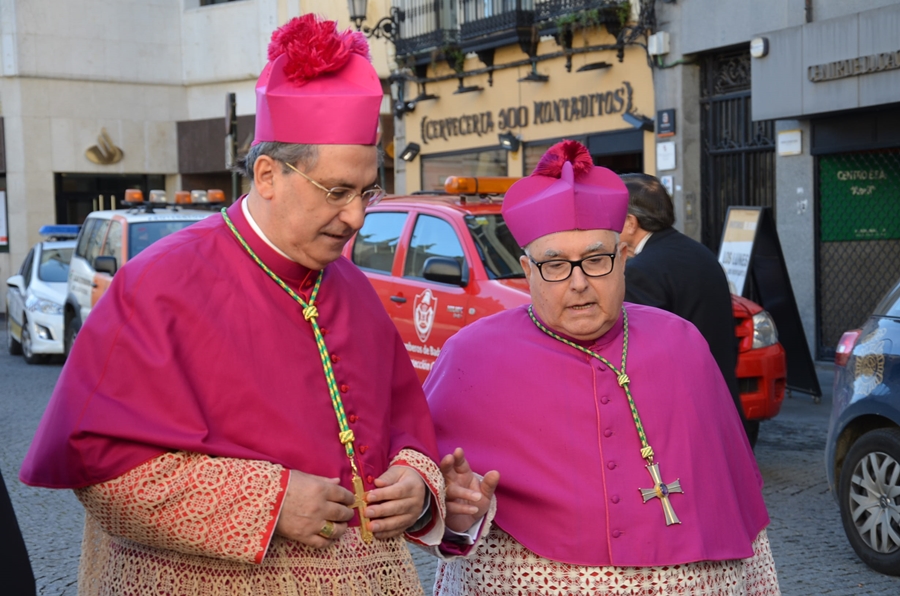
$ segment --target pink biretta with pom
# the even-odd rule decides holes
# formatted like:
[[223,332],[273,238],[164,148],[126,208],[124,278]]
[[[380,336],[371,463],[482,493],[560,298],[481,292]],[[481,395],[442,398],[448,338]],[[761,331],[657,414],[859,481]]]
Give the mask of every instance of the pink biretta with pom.
[[626,218],[629,194],[626,187],[618,175],[606,168],[595,166],[586,147],[577,141],[565,140],[552,146],[543,156],[532,174],[514,183],[505,195],[502,207],[502,214],[512,234],[520,246],[524,247],[537,238],[561,231],[600,229],[621,232]]
[[336,22],[324,20],[311,13],[293,19],[275,31],[268,49],[268,61],[256,85],[257,107],[254,144],[266,141],[305,144],[338,144],[371,145],[376,144],[380,109],[383,95],[381,83],[369,58],[368,44],[363,33],[350,31],[338,32]]

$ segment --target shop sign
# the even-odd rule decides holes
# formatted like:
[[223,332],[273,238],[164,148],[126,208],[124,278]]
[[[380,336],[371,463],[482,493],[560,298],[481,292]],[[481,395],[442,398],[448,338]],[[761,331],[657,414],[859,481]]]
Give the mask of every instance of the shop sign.
[[810,66],[808,68],[808,79],[814,83],[833,80],[877,72],[900,69],[900,51],[875,54]]
[[475,135],[480,136],[493,133],[495,129],[499,131],[558,122],[569,122],[615,114],[619,114],[632,110],[633,90],[629,82],[623,82],[622,87],[610,91],[586,94],[549,101],[534,101],[531,109],[527,106],[514,106],[498,110],[434,120],[423,117],[421,123],[421,136],[424,143],[434,140],[448,140],[452,137]]
[[850,154],[820,157],[821,218],[821,238],[822,242],[895,239],[900,239],[900,163],[896,154]]

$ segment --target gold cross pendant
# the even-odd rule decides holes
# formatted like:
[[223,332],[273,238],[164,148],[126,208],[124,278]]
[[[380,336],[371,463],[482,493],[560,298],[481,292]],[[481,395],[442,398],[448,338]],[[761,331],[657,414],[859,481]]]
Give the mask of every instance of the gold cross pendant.
[[370,520],[363,513],[366,506],[365,495],[362,479],[354,473],[352,477],[352,481],[354,489],[355,498],[354,503],[351,507],[357,509],[360,521],[360,530],[363,541],[368,544],[372,542],[374,537],[368,525]]
[[653,488],[645,489],[639,489],[642,495],[644,503],[653,498],[659,498],[663,509],[667,526],[681,523],[674,511],[669,499],[669,493],[683,493],[680,483],[680,479],[676,479],[675,482],[668,484],[662,482],[658,464],[653,463],[646,466],[655,484]]

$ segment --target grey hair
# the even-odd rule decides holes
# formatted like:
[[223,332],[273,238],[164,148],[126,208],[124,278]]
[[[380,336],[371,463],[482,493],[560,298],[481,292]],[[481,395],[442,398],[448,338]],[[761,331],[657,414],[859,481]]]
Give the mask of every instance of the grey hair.
[[674,205],[666,189],[655,176],[639,173],[630,173],[619,176],[629,191],[628,213],[635,216],[641,228],[649,232],[656,232],[672,227],[675,222]]
[[[528,258],[533,258],[532,253],[532,249],[533,243],[539,239],[535,239],[523,247],[523,251]],[[613,248],[617,250],[618,245],[620,241],[620,235],[618,231],[608,230],[613,232],[614,238]],[[600,248],[596,245],[601,245],[605,243],[597,243],[588,247],[591,252]]]
[[[318,145],[308,144],[294,144],[272,141],[268,142],[262,142],[252,146],[244,158],[238,160],[235,170],[252,182],[254,175],[253,170],[255,162],[259,156],[266,155],[282,163],[282,173],[287,174],[291,171],[283,163],[290,163],[307,171],[315,167],[319,156]],[[377,147],[377,157],[379,169],[383,166],[384,153],[380,143]]]
[[254,168],[255,162],[260,156],[265,155],[282,163],[282,170],[286,175],[290,170],[283,163],[290,163],[306,170],[313,168],[318,160],[318,146],[310,144],[294,144],[271,141],[269,142],[261,142],[251,147],[246,156],[238,161],[236,170],[245,177],[252,181],[254,176]]

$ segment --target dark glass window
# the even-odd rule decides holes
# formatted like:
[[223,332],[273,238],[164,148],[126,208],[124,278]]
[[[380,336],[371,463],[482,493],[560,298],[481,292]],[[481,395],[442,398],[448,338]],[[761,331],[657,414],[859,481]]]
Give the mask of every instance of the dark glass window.
[[32,248],[22,265],[20,272],[24,279],[24,287],[27,288],[30,284],[32,273],[32,268],[35,249]]
[[417,219],[406,260],[404,272],[404,277],[423,277],[424,265],[426,260],[431,257],[448,257],[457,260],[465,271],[465,260],[462,246],[456,233],[452,226],[446,221],[433,216],[421,215]]
[[397,246],[407,217],[407,213],[399,212],[375,212],[367,215],[364,225],[357,235],[353,248],[351,256],[352,261],[359,267],[389,274],[391,271]]
[[466,217],[466,222],[488,276],[493,279],[516,278],[524,278],[524,273],[518,258],[525,254],[513,237],[501,215],[497,214],[490,215],[470,215]]
[[163,221],[134,223],[129,226],[129,259],[134,257],[151,244],[162,238],[187,227],[196,222],[192,220],[184,220],[180,221]]
[[89,264],[93,267],[94,260],[100,253],[100,249],[111,220],[105,219],[103,220],[99,220],[99,225],[94,228],[91,234],[87,244],[85,257]]
[[86,258],[88,245],[89,241],[92,236],[94,231],[100,223],[100,219],[93,218],[87,220],[83,226],[79,235],[75,253],[78,256],[82,258]]

